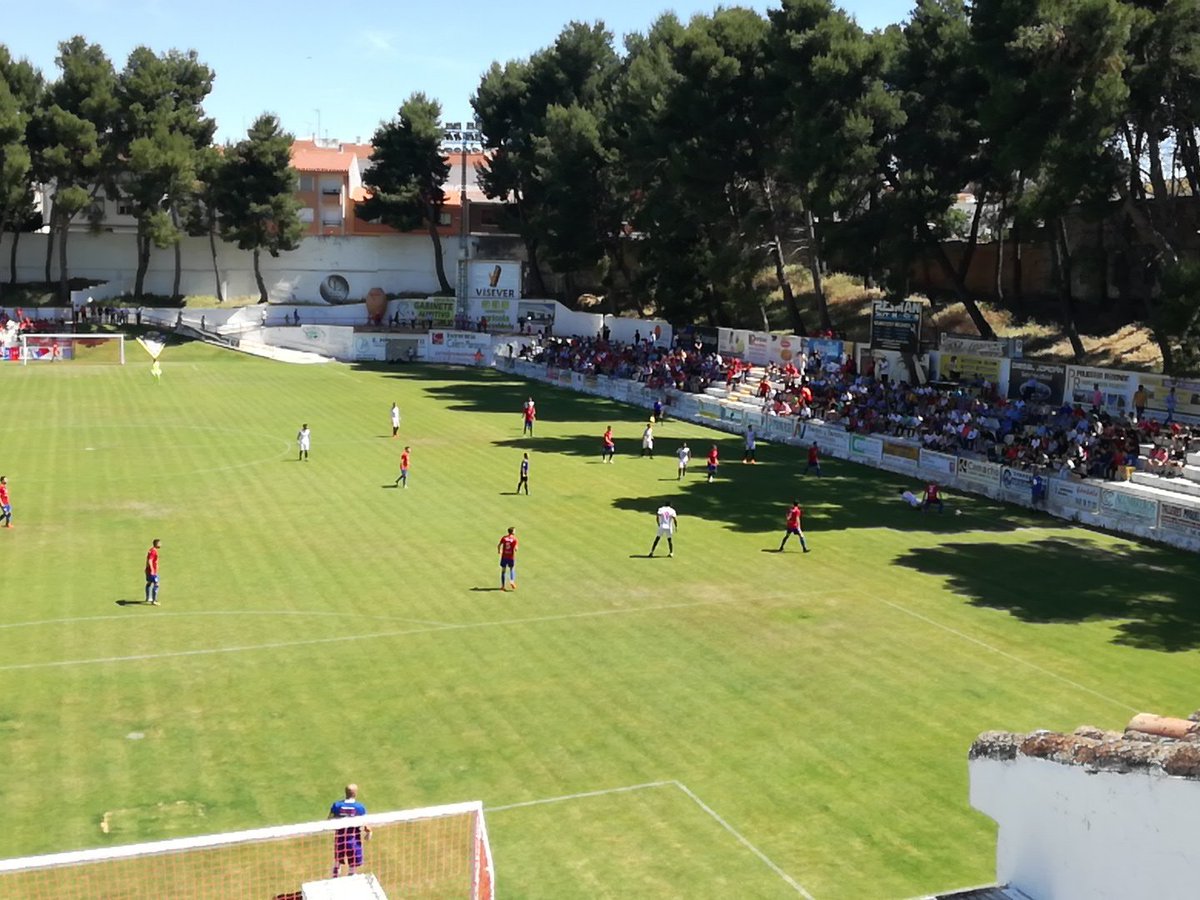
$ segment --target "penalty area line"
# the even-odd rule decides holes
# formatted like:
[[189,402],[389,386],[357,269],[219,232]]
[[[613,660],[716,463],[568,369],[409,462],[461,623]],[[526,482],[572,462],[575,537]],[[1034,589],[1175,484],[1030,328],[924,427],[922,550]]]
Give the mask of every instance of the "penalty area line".
[[514,810],[598,797],[614,795],[664,787],[675,787],[702,811],[755,856],[799,895],[809,900],[815,900],[814,896],[696,794],[680,781],[672,779],[582,792],[496,806],[485,806],[485,815]]

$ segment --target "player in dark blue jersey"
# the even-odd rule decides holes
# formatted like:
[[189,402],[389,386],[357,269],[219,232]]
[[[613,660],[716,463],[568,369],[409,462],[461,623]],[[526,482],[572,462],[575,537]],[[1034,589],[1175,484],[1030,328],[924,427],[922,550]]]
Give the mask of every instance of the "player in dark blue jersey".
[[[370,839],[371,829],[364,825],[336,829],[335,835],[335,851],[332,877],[338,877],[343,863],[347,865],[349,874],[353,874],[363,863],[363,839]],[[357,784],[348,784],[345,788],[345,799],[334,802],[330,808],[328,819],[338,819],[365,816],[367,812],[365,806],[357,800]]]
[[529,495],[529,455],[526,451],[523,456],[520,467],[519,481],[515,493],[519,494],[523,486],[526,495]]

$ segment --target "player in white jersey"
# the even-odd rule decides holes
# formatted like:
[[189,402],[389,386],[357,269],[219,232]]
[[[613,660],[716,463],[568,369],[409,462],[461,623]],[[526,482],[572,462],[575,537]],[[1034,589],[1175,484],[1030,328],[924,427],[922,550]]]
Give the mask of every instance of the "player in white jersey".
[[308,461],[308,457],[311,443],[311,435],[309,427],[306,423],[301,425],[301,428],[297,435],[298,455],[298,460]]
[[652,459],[654,455],[654,444],[653,425],[648,423],[644,429],[642,437],[642,448],[641,455],[644,457],[648,455]]
[[392,431],[392,437],[395,438],[398,436],[398,432],[401,420],[401,415],[397,404],[393,402],[390,412],[390,416]]
[[677,480],[681,480],[686,475],[687,467],[690,462],[691,451],[686,442],[681,445],[677,452],[678,460],[678,476]]
[[648,556],[652,558],[662,536],[667,538],[669,551],[668,556],[673,558],[673,536],[678,524],[677,512],[669,504],[665,504],[656,511],[657,533]]
[[920,499],[915,496],[911,491],[907,490],[901,493],[901,499],[911,507],[916,508],[920,507],[921,503]]

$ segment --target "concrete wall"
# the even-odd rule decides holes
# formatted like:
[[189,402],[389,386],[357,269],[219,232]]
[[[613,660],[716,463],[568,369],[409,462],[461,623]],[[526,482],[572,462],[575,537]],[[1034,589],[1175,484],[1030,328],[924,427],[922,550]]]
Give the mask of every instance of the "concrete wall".
[[[272,300],[320,301],[320,284],[331,274],[340,274],[350,283],[349,299],[361,299],[374,286],[389,292],[434,292],[438,289],[431,242],[427,235],[395,235],[374,237],[306,237],[298,250],[273,258],[263,253],[260,265]],[[132,290],[136,262],[135,237],[131,234],[101,233],[72,233],[68,245],[70,276],[106,281],[125,291]],[[209,243],[205,238],[186,238],[182,244],[183,294],[216,295],[216,286]],[[218,267],[227,297],[257,296],[250,253],[218,240]],[[42,234],[22,234],[18,248],[18,281],[29,282],[43,281],[47,236]],[[152,250],[145,290],[155,294],[170,294],[174,273],[174,251]],[[453,282],[457,245],[454,241],[442,241],[447,274]],[[0,258],[7,262],[12,236],[5,233],[0,241]],[[56,246],[51,276],[58,278]]]
[[1085,767],[1020,756],[1011,762],[982,758],[970,762],[970,796],[972,805],[998,822],[997,878],[1036,900],[1100,900],[1145,897],[1167,900],[1195,898],[1196,835],[1200,829],[1200,783],[1189,779],[1138,773],[1089,772]]

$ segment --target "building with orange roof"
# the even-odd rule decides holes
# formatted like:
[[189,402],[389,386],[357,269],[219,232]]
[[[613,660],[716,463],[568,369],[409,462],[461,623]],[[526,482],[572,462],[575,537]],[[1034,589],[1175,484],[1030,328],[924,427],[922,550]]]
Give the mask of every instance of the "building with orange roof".
[[[369,190],[364,183],[364,175],[371,166],[372,145],[324,139],[303,139],[292,142],[292,166],[298,171],[297,198],[300,203],[300,216],[307,236],[374,236],[395,234],[396,230],[385,224],[362,220],[356,213],[356,204],[369,197]],[[470,233],[503,233],[503,205],[486,197],[478,183],[477,170],[487,159],[482,152],[467,152],[466,157],[465,199]],[[443,189],[446,199],[438,224],[439,233],[443,238],[460,235],[464,200],[463,156],[461,152],[449,151],[446,156],[451,168]],[[424,233],[424,229],[418,229],[413,233]]]

